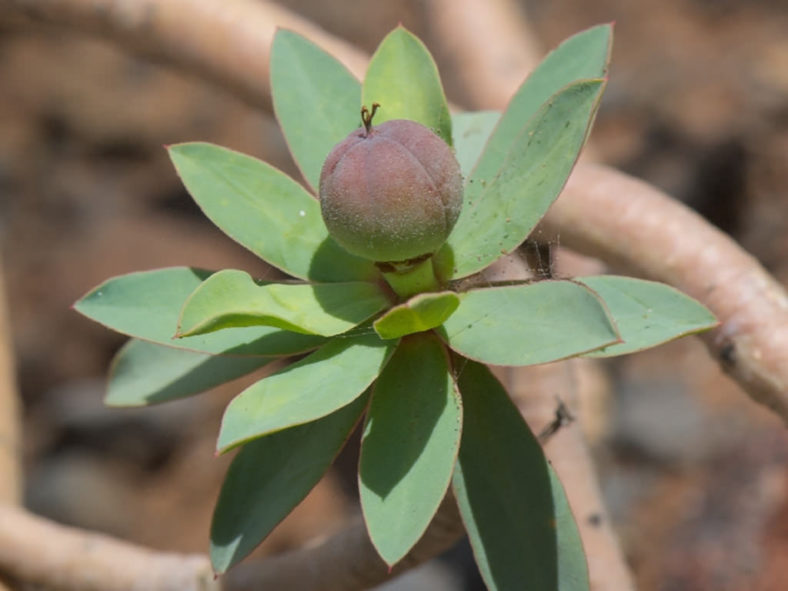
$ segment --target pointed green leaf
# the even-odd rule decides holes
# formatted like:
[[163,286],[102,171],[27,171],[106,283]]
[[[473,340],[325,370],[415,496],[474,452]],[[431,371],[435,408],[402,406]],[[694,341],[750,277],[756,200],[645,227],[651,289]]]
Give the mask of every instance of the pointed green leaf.
[[421,537],[429,524],[447,490],[459,446],[462,416],[462,407],[449,370],[448,356],[443,346],[432,334],[420,334],[405,338],[376,383],[363,434],[359,473],[359,487],[364,518],[373,544],[386,563],[392,565],[399,561]]
[[378,47],[369,64],[362,90],[362,103],[369,107],[376,102],[382,106],[375,117],[374,123],[378,124],[391,119],[410,119],[430,128],[448,144],[452,145],[451,122],[448,107],[436,65],[428,50],[420,40],[404,28],[400,26],[387,35]]
[[360,396],[352,403],[318,420],[281,431],[256,440],[245,445],[234,459],[227,473],[213,516],[210,554],[213,567],[217,574],[222,574],[252,551],[273,529],[285,517],[302,501],[327,470],[352,431],[366,406],[367,396]]
[[618,334],[601,302],[591,290],[571,281],[542,281],[531,284],[471,290],[460,295],[460,306],[444,324],[440,330],[452,349],[469,358],[491,364],[519,366],[550,362],[592,351],[619,341]]
[[424,331],[441,326],[459,305],[459,298],[456,293],[455,292],[423,293],[413,297],[406,302],[391,309],[372,324],[375,330],[381,338],[386,339],[398,338],[410,334]]
[[173,348],[131,338],[116,355],[111,367],[105,403],[110,406],[121,407],[145,406],[182,398],[199,393],[252,372],[269,363],[276,358],[252,356],[242,357],[219,356]]
[[612,41],[612,25],[606,24],[590,28],[569,38],[547,56],[526,79],[512,98],[491,137],[473,174],[474,178],[488,181],[498,174],[501,164],[517,143],[523,129],[548,99],[569,85],[580,80],[601,79],[607,75]]
[[572,169],[586,138],[605,85],[604,80],[586,80],[569,85],[551,98],[524,127],[506,155],[497,161],[495,171],[489,174],[485,166],[483,174],[479,172],[485,163],[486,151],[465,187],[464,204],[459,219],[447,242],[436,255],[436,265],[443,278],[460,278],[481,270],[522,243],[560,193]]
[[612,276],[583,277],[577,280],[594,290],[604,301],[620,332],[623,342],[602,348],[586,355],[594,357],[608,357],[640,351],[687,335],[714,328],[719,323],[712,313],[697,301],[665,284],[626,277]]
[[180,310],[188,297],[206,278],[210,277],[211,272],[185,267],[174,267],[124,275],[106,280],[73,305],[76,310],[89,318],[123,334],[163,345],[192,351],[216,354],[282,356],[308,351],[325,342],[323,337],[299,334],[272,327],[256,327],[229,329],[220,333],[175,339]]
[[380,340],[375,333],[351,337],[337,337],[309,356],[277,373],[258,382],[245,390],[230,402],[223,416],[217,449],[223,451],[261,436],[320,418],[348,404],[362,393],[382,371],[397,342]]
[[230,237],[270,264],[295,277],[319,281],[345,281],[369,279],[378,275],[373,263],[349,254],[330,238],[321,215],[319,203],[296,182],[280,171],[257,159],[216,145],[196,142],[174,145],[169,148],[169,154],[186,188],[208,218]]
[[477,112],[469,112],[452,115],[453,134],[455,154],[464,177],[468,178],[477,162],[488,139],[501,117],[501,113],[494,111],[481,111]]
[[263,325],[273,326],[300,333],[331,336],[347,331],[389,305],[388,298],[377,284],[364,282],[316,284],[287,284],[255,282],[248,273],[236,270],[224,270],[216,273],[200,285],[185,302],[179,323],[179,335],[188,336],[207,333],[228,328]]
[[338,61],[311,42],[295,32],[280,29],[276,32],[272,46],[270,66],[273,104],[275,113],[294,158],[306,180],[316,192],[323,163],[331,149],[361,123],[360,114],[361,86],[358,80]]
[[501,385],[485,366],[470,361],[458,367],[458,385],[463,399],[464,413],[462,441],[452,485],[477,563],[487,587],[492,591],[523,589],[566,591],[587,591],[589,587],[586,563],[577,528],[558,480],[549,468],[541,448],[518,411]]

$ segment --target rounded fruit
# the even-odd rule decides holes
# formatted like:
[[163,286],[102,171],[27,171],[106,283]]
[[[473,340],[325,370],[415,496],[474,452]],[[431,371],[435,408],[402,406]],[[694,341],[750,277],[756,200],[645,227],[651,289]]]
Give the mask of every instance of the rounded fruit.
[[319,188],[322,215],[331,236],[350,253],[379,262],[402,262],[433,254],[447,239],[459,215],[462,204],[462,175],[457,161],[448,145],[427,127],[410,120],[390,120],[376,126],[370,124],[371,116],[367,114],[364,127],[354,131],[331,150],[322,169]]

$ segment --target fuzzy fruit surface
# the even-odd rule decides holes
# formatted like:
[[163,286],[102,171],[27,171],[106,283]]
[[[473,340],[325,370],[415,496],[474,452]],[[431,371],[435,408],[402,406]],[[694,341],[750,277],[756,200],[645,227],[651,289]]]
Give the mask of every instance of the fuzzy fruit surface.
[[322,215],[331,236],[350,253],[379,262],[399,262],[434,253],[447,239],[459,215],[462,204],[462,177],[457,161],[448,145],[427,127],[409,120],[390,120],[376,126],[356,130],[332,149],[323,166],[319,186]]

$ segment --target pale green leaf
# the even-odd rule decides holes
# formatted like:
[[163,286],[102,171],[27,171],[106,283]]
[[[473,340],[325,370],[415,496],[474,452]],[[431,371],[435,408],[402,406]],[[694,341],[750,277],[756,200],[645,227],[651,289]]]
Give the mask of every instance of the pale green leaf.
[[115,331],[144,340],[172,347],[213,354],[283,356],[308,351],[325,342],[323,337],[299,334],[272,327],[254,327],[229,329],[222,332],[175,339],[180,310],[188,297],[212,272],[185,267],[174,267],[129,274],[109,279],[91,291],[74,305],[75,310]]
[[462,416],[462,407],[451,376],[447,353],[438,339],[432,334],[418,334],[404,339],[376,383],[362,438],[359,478],[359,486],[363,514],[373,545],[387,564],[394,565],[411,549],[425,531],[447,490],[455,461],[460,439]]
[[719,323],[712,313],[697,301],[665,284],[627,277],[611,276],[597,276],[576,279],[595,291],[605,303],[620,332],[623,342],[602,348],[586,355],[594,357],[608,357],[640,351],[687,335],[714,328]]
[[430,128],[448,144],[452,144],[451,122],[448,107],[435,62],[424,44],[410,32],[400,26],[384,38],[371,59],[362,88],[362,101],[368,107],[377,102],[381,105],[373,123],[378,124],[391,119],[410,119]]
[[294,158],[306,180],[316,192],[323,163],[331,149],[354,129],[360,125],[361,86],[358,80],[338,61],[307,39],[292,31],[280,29],[276,32],[272,46],[270,66],[273,104],[275,113]]
[[264,162],[246,155],[208,143],[186,143],[168,147],[170,156],[186,188],[208,218],[226,234],[273,266],[295,277],[317,281],[340,281],[367,280],[378,275],[373,263],[348,253],[330,238],[322,218],[318,201],[291,178]]
[[410,334],[425,331],[440,326],[456,309],[459,304],[459,298],[455,292],[424,293],[417,295],[405,302],[391,309],[374,322],[373,327],[380,337],[384,339],[398,338]]
[[348,404],[362,393],[376,378],[382,370],[396,345],[396,341],[382,341],[373,333],[359,336],[337,337],[309,356],[277,373],[258,382],[245,390],[230,402],[223,417],[217,448],[222,451],[270,433],[318,419]]
[[590,289],[570,281],[543,281],[531,284],[477,289],[460,294],[460,305],[440,330],[451,348],[464,356],[483,362],[497,365],[520,366],[550,362],[592,351],[619,341],[618,333],[601,302]]
[[248,326],[267,325],[301,333],[331,336],[347,331],[389,305],[389,301],[378,284],[362,282],[315,284],[256,283],[248,273],[236,270],[224,270],[216,273],[200,285],[185,302],[179,323],[179,334],[187,336],[207,333],[223,329]]

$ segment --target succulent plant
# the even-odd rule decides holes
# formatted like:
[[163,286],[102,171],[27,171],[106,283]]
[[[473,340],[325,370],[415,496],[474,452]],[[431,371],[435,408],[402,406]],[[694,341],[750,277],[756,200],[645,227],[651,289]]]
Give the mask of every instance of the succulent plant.
[[462,204],[462,177],[459,165],[451,149],[439,136],[423,125],[407,119],[390,120],[372,127],[372,120],[379,105],[374,103],[371,111],[363,107],[361,113],[363,127],[352,132],[334,147],[327,157],[320,176],[319,191],[322,215],[331,236],[350,253],[375,261],[386,262],[401,262],[431,255],[445,242],[458,218]]

